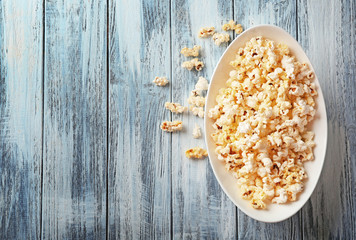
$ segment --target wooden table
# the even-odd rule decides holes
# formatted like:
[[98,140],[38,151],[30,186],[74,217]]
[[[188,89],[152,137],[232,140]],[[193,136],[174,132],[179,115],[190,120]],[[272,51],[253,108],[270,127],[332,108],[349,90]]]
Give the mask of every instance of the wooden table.
[[[0,0],[0,239],[117,239],[153,239],[196,239],[200,238],[223,239],[356,239],[356,34],[356,0],[330,1],[308,0],[286,1],[245,1],[119,0]],[[185,158],[183,150],[197,145],[204,146],[204,140],[192,139],[191,132],[195,122],[202,126],[204,121],[189,114],[172,116],[163,106],[166,101],[175,101],[187,104],[186,98],[200,75],[210,78],[214,67],[227,45],[216,47],[211,40],[197,39],[197,30],[203,26],[215,26],[219,31],[222,24],[231,19],[237,20],[245,29],[258,24],[274,24],[283,28],[298,40],[310,58],[318,76],[325,98],[328,116],[328,147],[324,168],[315,192],[302,210],[288,220],[273,225],[255,221],[238,210],[222,191],[213,174],[208,160],[190,161]],[[202,57],[206,67],[199,73],[187,71],[179,66],[185,59],[179,52],[182,46],[202,45]],[[173,134],[164,133],[159,128],[160,121],[182,119],[185,125],[185,132]],[[170,84],[162,89],[151,83],[156,75],[169,77]]]

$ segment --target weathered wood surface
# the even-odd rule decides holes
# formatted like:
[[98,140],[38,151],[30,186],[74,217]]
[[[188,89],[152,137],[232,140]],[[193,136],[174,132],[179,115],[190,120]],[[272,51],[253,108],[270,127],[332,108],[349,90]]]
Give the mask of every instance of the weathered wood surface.
[[0,1],[0,239],[40,239],[41,213],[41,172],[42,150],[42,75],[43,71],[42,46],[43,23],[42,18],[42,2],[35,0],[22,1],[18,0],[11,1]]
[[[214,175],[207,159],[194,161],[186,158],[185,150],[193,147],[200,146],[205,148],[204,135],[199,139],[193,139],[192,132],[196,122],[203,129],[203,119],[195,116],[191,112],[181,115],[173,115],[173,120],[182,120],[184,125],[184,131],[172,134],[172,203],[173,239],[199,239],[210,238],[233,239],[237,237],[236,222],[236,208],[222,191]],[[213,26],[220,32],[222,24],[232,18],[233,14],[232,1],[207,0],[203,5],[200,1],[188,1],[172,0],[171,15],[172,21],[171,25],[172,43],[171,49],[172,53],[172,101],[188,106],[187,98],[194,88],[199,76],[209,79],[219,58],[227,47],[226,43],[219,47],[214,44],[211,38],[203,39],[198,38],[197,33],[202,26]],[[205,66],[202,71],[198,72],[194,70],[190,71],[181,67],[182,62],[191,59],[183,56],[179,51],[186,46],[191,47],[197,45],[203,46],[199,58],[204,62]]]
[[356,127],[356,40],[356,3],[352,0],[326,2],[298,0],[298,39],[312,62],[319,79],[326,103],[328,119],[328,145],[324,167],[318,184],[311,198],[302,210],[303,222],[303,239],[356,239]]
[[[355,0],[329,1],[306,0],[286,1],[241,1],[149,0],[66,1],[52,0],[0,0],[0,239],[151,239],[196,239],[200,238],[243,239],[356,239],[356,96],[356,43]],[[185,148],[204,145],[203,139],[192,139],[192,132],[195,122],[203,128],[203,120],[190,114],[172,115],[163,106],[167,100],[187,104],[187,98],[200,75],[210,80],[214,67],[226,46],[217,47],[208,39],[198,39],[197,32],[201,26],[215,26],[220,32],[222,23],[233,18],[246,28],[265,23],[275,24],[285,29],[300,42],[312,62],[320,81],[326,102],[329,121],[328,126],[329,139],[325,164],[318,186],[308,203],[293,217],[280,223],[266,224],[252,220],[236,208],[221,190],[207,160],[191,161],[184,157]],[[183,46],[201,45],[203,49],[201,58],[206,65],[202,72],[190,72],[179,67],[186,58],[178,52]],[[161,132],[159,125],[161,121],[183,119],[185,131],[173,134]],[[151,82],[155,76],[167,76],[171,83],[165,87],[157,87]]]
[[171,219],[171,174],[172,148],[170,135],[161,131],[160,126],[161,120],[170,119],[170,113],[163,107],[165,102],[170,100],[172,82],[164,87],[158,87],[152,82],[155,76],[166,76],[170,79],[171,65],[170,42],[170,4],[168,0],[142,1],[137,0],[125,1],[118,0],[109,2],[109,62],[110,66],[109,75],[110,82],[109,87],[109,132],[108,205],[109,215],[108,221],[109,239],[145,239],[150,236],[159,239],[169,239],[171,235],[172,224]]
[[82,239],[86,238],[97,239],[103,239],[106,235],[106,190],[107,152],[107,36],[107,6],[105,1],[97,0],[90,1],[73,0],[69,1],[45,1],[45,25],[44,106],[44,140],[43,173],[42,238],[47,239]]

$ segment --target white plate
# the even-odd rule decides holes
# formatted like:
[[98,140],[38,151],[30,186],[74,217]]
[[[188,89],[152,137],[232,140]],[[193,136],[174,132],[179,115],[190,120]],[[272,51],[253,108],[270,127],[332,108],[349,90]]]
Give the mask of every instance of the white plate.
[[314,151],[315,160],[304,163],[308,176],[303,192],[299,194],[297,201],[285,204],[268,204],[267,210],[257,210],[251,207],[249,201],[242,199],[234,177],[225,170],[224,163],[218,160],[215,151],[215,144],[211,137],[211,133],[213,133],[213,120],[207,116],[209,109],[213,108],[216,103],[215,99],[220,88],[226,87],[225,83],[229,76],[229,72],[233,69],[228,63],[235,58],[237,50],[242,47],[253,37],[262,36],[278,43],[281,42],[287,44],[292,54],[296,57],[299,62],[307,62],[312,70],[314,70],[309,60],[301,47],[296,40],[281,28],[271,25],[260,25],[249,29],[240,35],[234,40],[223,54],[216,67],[213,74],[208,92],[206,101],[205,124],[205,139],[207,146],[211,166],[218,181],[224,191],[235,205],[242,211],[249,216],[257,220],[265,222],[278,222],[287,219],[293,215],[304,205],[311,195],[318,181],[323,166],[327,142],[327,117],[323,95],[316,74],[314,81],[317,87],[318,95],[316,99],[316,115],[309,129],[315,132],[315,136],[314,140],[316,144]]

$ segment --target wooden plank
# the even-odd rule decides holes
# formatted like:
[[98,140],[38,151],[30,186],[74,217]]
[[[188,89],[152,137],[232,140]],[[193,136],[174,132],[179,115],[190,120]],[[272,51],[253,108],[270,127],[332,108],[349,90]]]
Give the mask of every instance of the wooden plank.
[[[246,1],[238,1],[236,0],[234,8],[235,13],[234,14],[236,20],[246,29],[259,24],[271,24],[279,26],[288,32],[293,36],[296,37],[297,30],[296,25],[296,2],[292,1],[285,1],[281,2],[276,0],[268,1],[260,1],[256,2]],[[259,222],[252,219],[245,215],[242,211],[238,211],[238,225],[239,239],[253,239],[257,238],[276,239],[301,239],[301,225],[300,221],[301,217],[301,213],[299,212],[291,218],[283,222],[271,224]]]
[[43,175],[43,209],[42,234],[44,239],[82,239],[86,238],[95,239],[102,239],[106,237],[106,191],[107,141],[107,36],[106,14],[107,8],[106,1],[97,0],[89,1],[73,0],[75,1],[46,1],[45,6],[45,73],[44,96],[44,152]]
[[42,20],[43,10],[41,1],[29,0],[15,0],[11,1],[0,1],[0,239],[40,239],[41,194],[42,129],[42,40],[43,24]]
[[171,147],[170,135],[159,130],[161,121],[170,119],[170,114],[164,107],[164,103],[170,100],[170,92],[171,84],[164,87],[158,87],[152,81],[155,76],[165,76],[170,77],[170,36],[169,1],[111,0],[109,4],[109,58],[110,70],[109,103],[110,109],[109,124],[110,128],[109,137],[109,164],[108,172],[109,186],[108,191],[109,207],[109,239],[116,239],[169,239],[171,235]]
[[[184,151],[189,148],[200,146],[205,148],[204,138],[193,139],[192,131],[196,122],[203,129],[203,119],[197,117],[190,113],[180,115],[173,115],[173,120],[183,120],[184,131],[172,134],[172,182],[173,200],[172,204],[173,234],[173,239],[236,239],[236,208],[223,192],[214,175],[207,159],[198,161],[186,159]],[[188,1],[176,0],[172,2],[171,14],[172,20],[172,100],[188,106],[187,99],[200,75],[210,80],[213,71],[218,60],[228,45],[216,46],[211,39],[198,39],[197,34],[201,27],[213,26],[221,33],[221,25],[233,17],[232,2],[221,1],[217,0],[201,2],[192,0]],[[196,44],[202,46],[201,58],[206,65],[201,72],[191,71],[181,68],[182,62],[189,59],[180,54],[180,50],[185,46],[191,47]]]
[[310,200],[303,209],[303,239],[356,239],[356,197],[355,193],[356,177],[356,137],[355,133],[356,105],[355,95],[356,85],[354,78],[356,74],[355,68],[356,64],[356,25],[355,20],[356,8],[355,1],[310,1],[298,0],[298,34],[300,42],[312,62],[319,79],[326,103],[326,107],[328,115],[328,146],[323,171],[316,189]]

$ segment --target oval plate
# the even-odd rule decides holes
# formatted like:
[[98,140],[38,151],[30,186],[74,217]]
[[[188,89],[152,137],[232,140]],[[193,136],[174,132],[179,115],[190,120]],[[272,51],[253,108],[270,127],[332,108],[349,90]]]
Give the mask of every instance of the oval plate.
[[318,95],[316,98],[316,114],[314,119],[308,128],[314,132],[315,136],[314,140],[316,144],[314,151],[315,160],[303,163],[309,178],[305,180],[304,190],[298,196],[297,201],[284,204],[268,204],[266,210],[257,210],[251,207],[249,201],[242,199],[234,177],[225,170],[225,164],[218,160],[214,150],[216,146],[214,142],[210,137],[214,130],[212,126],[214,121],[208,117],[208,112],[216,103],[216,97],[220,88],[226,87],[225,83],[229,76],[229,72],[233,70],[229,63],[234,59],[239,48],[244,46],[253,37],[261,36],[279,43],[283,43],[287,44],[292,54],[296,57],[299,62],[305,62],[309,64],[311,70],[315,72],[308,58],[302,48],[294,38],[281,28],[271,25],[260,25],[247,30],[237,37],[228,47],[220,59],[214,71],[211,81],[206,100],[205,124],[205,139],[208,151],[211,166],[218,181],[224,191],[235,205],[242,211],[249,216],[257,220],[265,222],[278,222],[287,219],[293,215],[304,205],[311,195],[318,181],[323,166],[327,142],[327,117],[323,95],[316,74],[314,81],[317,87]]

